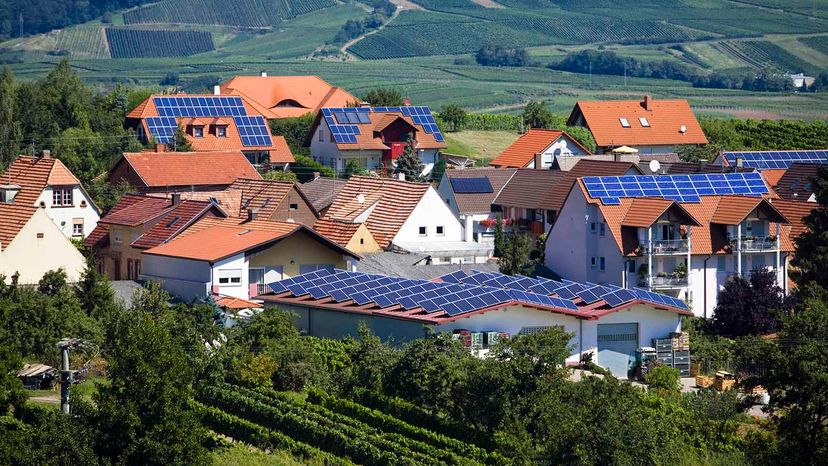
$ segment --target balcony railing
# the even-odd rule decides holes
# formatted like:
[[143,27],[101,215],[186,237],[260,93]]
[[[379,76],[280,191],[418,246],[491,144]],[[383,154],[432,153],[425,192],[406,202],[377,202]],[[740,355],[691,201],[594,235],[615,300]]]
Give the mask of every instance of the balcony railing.
[[[741,240],[741,250],[744,252],[762,252],[775,250],[777,246],[776,238],[770,237],[765,238],[743,237]],[[737,240],[732,238],[731,243],[732,248],[735,252],[737,248]]]
[[[673,289],[687,287],[688,285],[688,280],[686,275],[680,275],[674,273],[670,274],[660,274],[651,277],[652,279],[652,289]],[[639,285],[644,287],[649,286],[649,281],[650,277],[644,277],[639,280]]]
[[647,245],[652,245],[652,255],[669,255],[686,254],[689,250],[689,240],[685,239],[677,239],[675,240],[653,240],[650,244],[647,240],[641,241],[640,246],[641,254],[646,254],[651,250]]

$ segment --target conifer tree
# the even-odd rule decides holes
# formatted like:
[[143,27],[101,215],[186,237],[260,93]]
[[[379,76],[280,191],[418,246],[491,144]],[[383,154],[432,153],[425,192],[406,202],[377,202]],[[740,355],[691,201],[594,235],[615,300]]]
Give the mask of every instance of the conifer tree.
[[407,181],[420,181],[422,178],[422,174],[424,166],[416,151],[414,139],[409,134],[404,151],[397,160],[396,163],[395,173],[403,173]]

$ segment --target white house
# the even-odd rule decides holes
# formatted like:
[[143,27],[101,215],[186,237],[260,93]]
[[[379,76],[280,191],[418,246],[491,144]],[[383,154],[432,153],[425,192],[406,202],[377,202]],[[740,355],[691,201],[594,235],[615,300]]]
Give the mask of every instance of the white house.
[[493,160],[489,165],[500,168],[525,168],[548,169],[553,167],[558,157],[568,158],[573,157],[579,158],[591,154],[586,148],[564,131],[556,130],[530,128],[527,132],[522,135]]
[[[312,336],[340,338],[357,335],[359,324],[364,323],[382,338],[404,341],[424,336],[424,325],[438,332],[481,332],[489,336],[528,334],[551,328],[560,328],[572,334],[571,351],[566,363],[577,364],[583,355],[591,354],[596,362],[624,379],[633,364],[637,347],[650,345],[653,338],[666,338],[681,329],[681,315],[692,315],[682,301],[641,290],[602,289],[593,285],[568,283],[517,276],[459,270],[434,281],[414,280],[361,273],[320,271],[271,284],[271,294],[260,296],[266,306],[276,306],[298,313],[298,326]],[[314,300],[308,300],[306,289],[314,289]]]
[[396,159],[404,152],[408,139],[412,138],[416,151],[424,166],[423,175],[430,173],[438,159],[439,150],[448,147],[428,107],[405,106],[395,107],[323,108],[313,124],[309,143],[311,155],[315,160],[337,171],[344,170],[349,161],[356,161],[359,167],[372,171],[384,173],[393,171]]
[[82,239],[94,231],[101,213],[79,181],[60,160],[52,158],[49,150],[44,150],[41,157],[19,156],[0,177],[0,182],[5,186],[5,190],[15,197],[15,203],[24,203],[32,207],[44,208],[46,213],[67,237]]
[[496,217],[492,207],[496,198],[516,173],[516,169],[501,169],[484,168],[480,169],[462,169],[446,170],[437,189],[440,196],[460,221],[463,228],[464,240],[468,242],[474,241],[491,245],[494,240],[494,224]]
[[[716,304],[717,295],[728,278],[734,275],[747,275],[756,269],[776,270],[779,287],[787,288],[787,256],[793,251],[787,219],[764,197],[739,195],[702,195],[679,202],[659,196],[621,197],[592,196],[585,183],[614,182],[618,177],[580,178],[572,189],[559,216],[549,234],[545,248],[546,265],[564,278],[580,281],[617,285],[627,288],[641,287],[686,300],[696,315],[710,317]],[[672,175],[656,177],[624,177],[626,182],[677,179],[696,188],[704,183],[699,179],[709,175]],[[728,183],[731,177],[749,177],[752,183],[761,183],[759,173],[711,175]],[[765,186],[764,193],[770,195]]]
[[[314,227],[317,231],[344,246],[352,242],[355,236],[366,235],[371,237],[360,237],[361,252],[368,253],[386,250],[404,250],[431,256],[431,264],[464,263],[481,263],[489,259],[493,252],[491,246],[466,240],[462,224],[435,189],[430,184],[375,177],[353,176],[340,191],[324,217]],[[368,229],[356,229],[357,224],[364,224]]]

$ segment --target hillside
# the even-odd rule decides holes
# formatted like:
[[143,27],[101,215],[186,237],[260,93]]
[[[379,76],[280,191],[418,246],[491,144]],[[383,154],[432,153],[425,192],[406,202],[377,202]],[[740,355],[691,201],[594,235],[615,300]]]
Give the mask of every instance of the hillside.
[[[135,0],[89,2],[101,11],[102,5],[128,7],[82,23],[45,33],[0,42],[0,62],[9,63],[20,76],[39,76],[61,57],[69,57],[87,80],[109,86],[119,83],[156,86],[166,74],[177,73],[185,89],[201,89],[235,74],[251,74],[267,68],[271,73],[316,74],[358,93],[377,85],[395,85],[420,102],[432,105],[451,100],[475,110],[513,112],[528,100],[549,99],[554,108],[564,111],[578,98],[639,96],[643,93],[687,98],[704,113],[751,116],[815,118],[828,116],[828,105],[823,95],[800,94],[793,98],[775,93],[719,89],[696,89],[689,82],[655,78],[610,76],[549,70],[544,67],[583,49],[605,49],[641,62],[679,66],[697,77],[717,73],[737,77],[767,72],[817,74],[828,68],[828,7],[810,1],[746,0],[659,0],[645,3],[629,0],[393,0],[401,8],[378,27],[367,28],[341,40],[344,24],[365,23],[379,0],[242,0],[230,3],[213,0],[166,0],[134,6]],[[486,45],[526,48],[535,68],[495,69],[475,65],[472,53]]]

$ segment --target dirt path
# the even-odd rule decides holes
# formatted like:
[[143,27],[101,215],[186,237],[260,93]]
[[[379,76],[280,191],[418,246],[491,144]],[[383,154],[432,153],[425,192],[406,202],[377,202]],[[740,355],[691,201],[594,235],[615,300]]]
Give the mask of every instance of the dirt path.
[[340,53],[346,56],[351,59],[356,58],[346,50],[350,47],[367,37],[383,30],[384,28],[398,17],[401,11],[406,9],[398,4],[397,8],[392,15],[387,21],[377,28],[367,33],[357,37],[345,43],[340,49]]
[[504,6],[492,0],[471,0],[472,2],[477,4],[485,8],[500,9],[506,8]]
[[29,398],[29,400],[36,402],[43,403],[52,403],[56,404],[60,403],[60,399],[58,394],[53,396],[34,396]]

